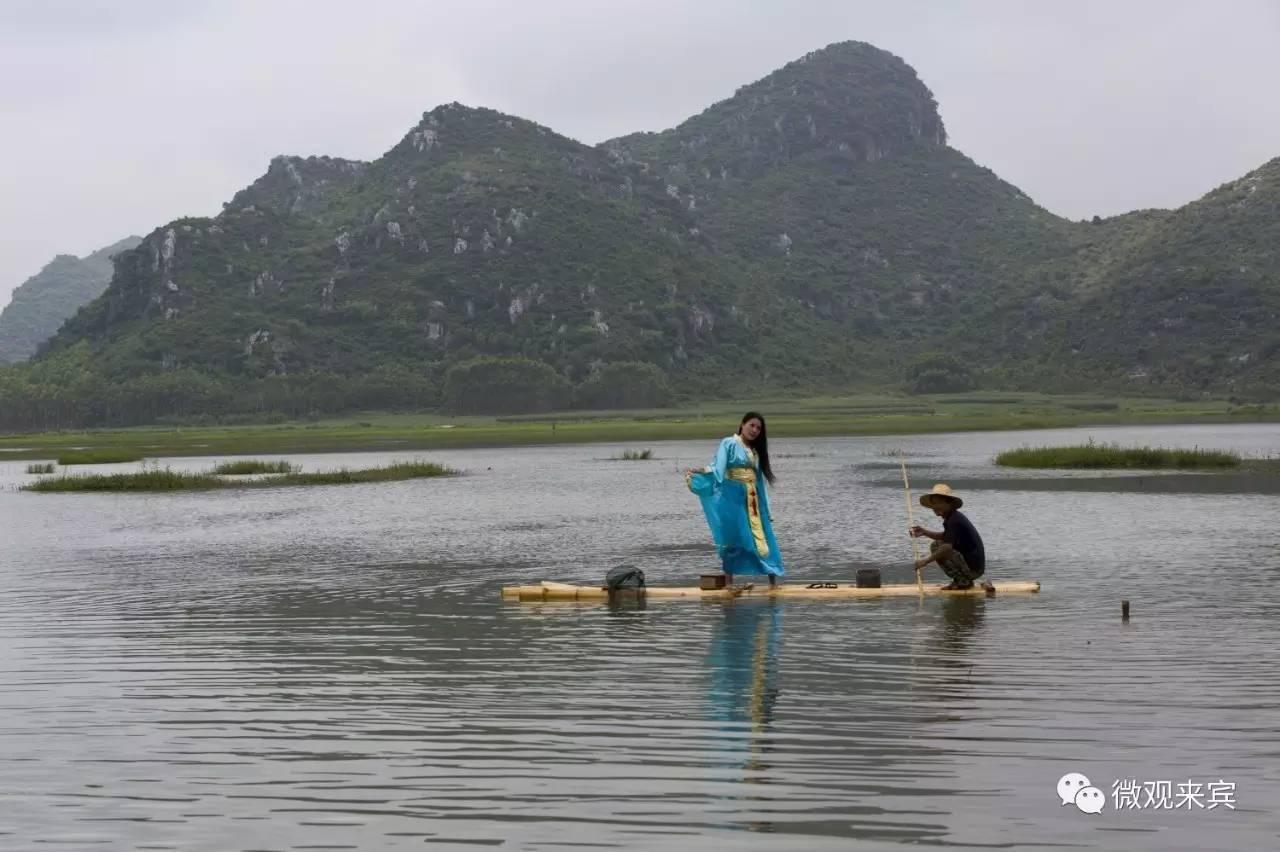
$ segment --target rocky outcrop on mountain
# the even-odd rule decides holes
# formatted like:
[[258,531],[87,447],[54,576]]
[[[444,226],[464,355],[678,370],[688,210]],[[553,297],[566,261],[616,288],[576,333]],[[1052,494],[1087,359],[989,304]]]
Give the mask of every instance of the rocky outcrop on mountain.
[[65,320],[104,291],[112,275],[111,256],[135,247],[142,238],[131,236],[81,258],[70,255],[58,255],[36,274],[14,290],[10,303],[0,313],[0,363],[25,360],[34,354],[40,344],[53,335]]

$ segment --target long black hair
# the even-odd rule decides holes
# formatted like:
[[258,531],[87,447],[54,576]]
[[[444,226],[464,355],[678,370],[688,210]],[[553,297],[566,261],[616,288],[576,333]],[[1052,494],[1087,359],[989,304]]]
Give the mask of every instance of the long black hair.
[[759,434],[755,440],[748,442],[743,436],[743,441],[754,450],[759,460],[761,471],[771,486],[775,483],[775,477],[772,471],[768,452],[767,431],[764,417],[757,412],[749,411],[743,416],[738,429],[738,434],[741,435],[743,425],[751,419],[757,419],[761,425]]

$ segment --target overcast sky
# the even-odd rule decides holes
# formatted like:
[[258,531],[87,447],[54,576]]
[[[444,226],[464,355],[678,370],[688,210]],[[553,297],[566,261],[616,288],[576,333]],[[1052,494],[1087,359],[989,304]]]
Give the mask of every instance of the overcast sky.
[[635,130],[663,130],[814,48],[849,39],[869,42],[904,57],[936,95],[952,144],[1054,212],[1074,219],[1150,207],[1176,207],[1280,155],[1280,0],[1105,0],[988,0],[788,0],[784,2],[709,0],[506,0],[339,2],[324,0],[0,0],[0,306],[11,290],[59,252],[83,255],[130,233],[143,234],[181,215],[212,215],[280,153],[372,159],[387,151],[430,107],[454,100],[520,115],[590,144]]

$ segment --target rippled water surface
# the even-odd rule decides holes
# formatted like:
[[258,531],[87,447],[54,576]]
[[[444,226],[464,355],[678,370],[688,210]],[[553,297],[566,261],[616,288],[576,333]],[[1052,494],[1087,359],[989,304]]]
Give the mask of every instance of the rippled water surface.
[[[841,849],[906,844],[991,848],[1272,849],[1280,845],[1280,496],[1017,491],[1017,473],[993,469],[990,456],[1006,447],[1085,439],[1237,448],[1255,456],[1280,451],[1277,426],[1230,426],[775,441],[774,520],[792,582],[851,578],[859,565],[889,565],[887,580],[910,581],[905,509],[894,452],[904,447],[919,488],[941,479],[1008,477],[1008,487],[967,492],[966,511],[984,535],[994,578],[1041,580],[1040,595],[996,598],[592,605],[502,603],[500,586],[549,579],[596,583],[614,563],[638,564],[653,584],[687,584],[716,565],[704,523],[679,471],[708,461],[715,442],[657,443],[653,462],[608,461],[621,445],[417,453],[466,470],[458,479],[179,495],[49,495],[18,492],[26,462],[0,463],[0,848],[212,849],[473,848]],[[1234,784],[1234,807],[1114,808],[1114,781]],[[1101,815],[1060,804],[1055,784],[1070,771],[1085,773],[1108,797]],[[391,455],[296,456],[306,469],[384,463]],[[1120,599],[1132,600],[1132,621],[1120,622]],[[180,459],[174,467],[205,468],[210,459]]]

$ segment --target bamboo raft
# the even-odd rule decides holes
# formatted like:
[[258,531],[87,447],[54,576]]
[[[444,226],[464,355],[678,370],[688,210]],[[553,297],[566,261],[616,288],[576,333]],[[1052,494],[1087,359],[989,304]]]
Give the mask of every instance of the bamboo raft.
[[[665,599],[669,598],[711,600],[727,599],[736,597],[749,598],[831,599],[926,596],[966,596],[1024,594],[1040,592],[1039,581],[994,582],[994,593],[979,585],[967,590],[946,590],[939,584],[894,584],[875,587],[859,587],[852,583],[823,583],[820,589],[798,584],[783,584],[771,589],[765,582],[744,590],[728,589],[704,589],[697,587],[644,587],[645,599]],[[529,602],[552,601],[607,601],[613,595],[633,596],[642,590],[632,589],[612,593],[601,586],[589,586],[543,581],[536,585],[502,587],[502,599],[509,601]]]

